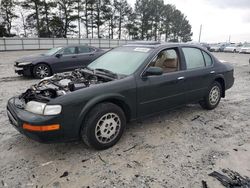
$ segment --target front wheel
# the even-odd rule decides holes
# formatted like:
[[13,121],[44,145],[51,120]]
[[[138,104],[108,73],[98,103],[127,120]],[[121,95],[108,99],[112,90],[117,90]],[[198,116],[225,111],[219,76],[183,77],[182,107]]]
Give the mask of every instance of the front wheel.
[[40,64],[36,65],[33,69],[33,73],[34,77],[40,79],[51,76],[52,74],[50,67],[46,64]]
[[211,110],[217,107],[221,99],[222,93],[222,88],[220,83],[216,81],[210,86],[208,93],[207,94],[201,102],[200,100],[200,104],[204,109]]
[[126,119],[123,110],[118,106],[112,103],[99,103],[101,104],[96,105],[87,115],[81,130],[81,136],[85,144],[89,146],[99,150],[106,149],[113,146],[114,145],[118,142],[122,135],[124,131],[126,124]]

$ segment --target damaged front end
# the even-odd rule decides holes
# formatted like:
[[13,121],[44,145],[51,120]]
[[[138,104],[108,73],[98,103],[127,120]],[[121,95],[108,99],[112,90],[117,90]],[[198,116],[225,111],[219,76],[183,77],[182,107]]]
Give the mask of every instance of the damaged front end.
[[42,80],[37,84],[33,85],[27,90],[19,96],[19,99],[25,102],[26,103],[30,101],[48,102],[49,101],[54,98],[56,98],[62,96],[80,89],[86,88],[91,86],[94,85],[118,79],[118,75],[113,73],[106,70],[97,69],[93,70],[85,68],[86,69],[76,69],[75,71],[71,72],[62,73],[56,74],[52,77],[48,77]]

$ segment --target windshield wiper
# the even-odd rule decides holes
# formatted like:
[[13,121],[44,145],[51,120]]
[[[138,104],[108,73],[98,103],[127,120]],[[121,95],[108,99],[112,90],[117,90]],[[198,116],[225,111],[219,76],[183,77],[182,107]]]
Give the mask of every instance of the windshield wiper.
[[107,75],[109,75],[115,78],[119,77],[118,76],[117,74],[113,72],[106,69],[104,69],[98,68],[93,70],[98,71],[105,73]]

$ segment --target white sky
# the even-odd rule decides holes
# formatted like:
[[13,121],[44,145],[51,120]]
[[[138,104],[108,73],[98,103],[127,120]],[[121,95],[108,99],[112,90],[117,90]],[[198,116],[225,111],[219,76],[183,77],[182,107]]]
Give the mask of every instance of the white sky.
[[[177,9],[181,10],[186,16],[192,26],[193,38],[194,41],[198,41],[199,35],[200,25],[203,25],[201,40],[203,42],[225,42],[229,40],[229,36],[231,36],[231,42],[241,42],[250,41],[250,0],[164,0],[165,4],[171,4],[175,5]],[[129,3],[134,7],[135,0],[128,0]]]

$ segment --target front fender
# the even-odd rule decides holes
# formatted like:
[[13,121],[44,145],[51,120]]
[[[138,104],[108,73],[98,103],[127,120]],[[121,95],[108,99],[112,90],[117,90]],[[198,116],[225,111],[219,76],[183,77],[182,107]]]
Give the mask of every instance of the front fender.
[[87,102],[82,109],[78,117],[77,123],[78,127],[79,128],[80,128],[83,121],[89,111],[97,104],[104,101],[111,100],[117,100],[121,101],[129,107],[131,106],[126,102],[126,98],[122,95],[117,93],[108,93],[110,94],[105,94],[95,97]]

